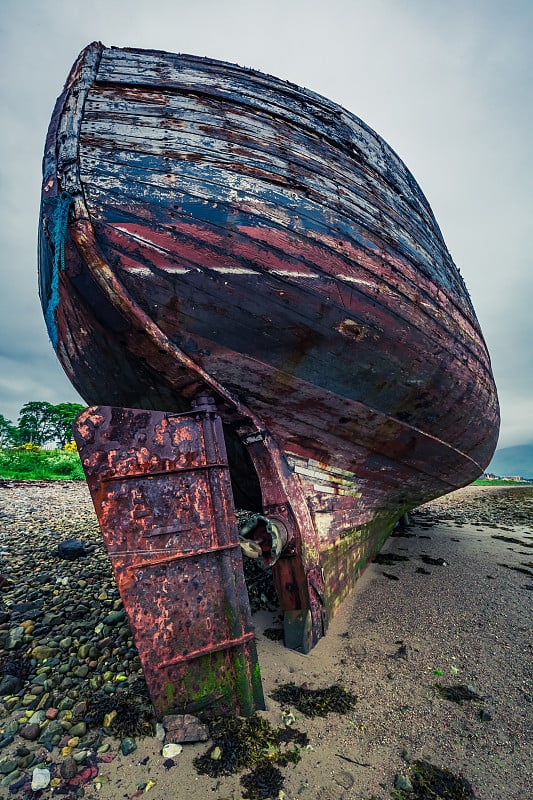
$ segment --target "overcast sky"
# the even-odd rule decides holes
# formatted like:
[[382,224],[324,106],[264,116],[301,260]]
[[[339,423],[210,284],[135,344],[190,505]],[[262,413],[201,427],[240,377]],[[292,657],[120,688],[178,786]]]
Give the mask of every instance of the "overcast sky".
[[62,0],[0,0],[0,86],[2,111],[0,177],[0,413],[15,422],[22,404],[34,400],[81,402],[62,371],[47,336],[37,291],[36,239],[43,145],[55,100],[78,53],[87,43],[98,39],[106,45],[143,47],[204,55],[254,67],[319,92],[354,112],[384,137],[412,171],[434,210],[448,247],[467,284],[490,352],[502,410],[500,447],[533,442],[533,213],[532,171],[533,134],[533,3],[529,0],[186,0],[90,0],[83,4]]

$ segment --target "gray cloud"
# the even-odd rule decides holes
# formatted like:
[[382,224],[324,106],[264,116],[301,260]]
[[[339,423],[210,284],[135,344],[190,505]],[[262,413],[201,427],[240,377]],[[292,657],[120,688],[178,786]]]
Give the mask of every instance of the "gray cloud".
[[467,283],[490,350],[502,408],[501,446],[533,441],[531,298],[533,294],[531,203],[532,68],[531,39],[533,17],[530,2],[403,0],[330,0],[328,4],[302,0],[261,2],[230,0],[200,0],[194,4],[170,0],[149,4],[141,0],[92,0],[84,13],[66,0],[4,0],[0,34],[0,85],[2,112],[0,187],[2,207],[0,238],[0,413],[15,420],[22,403],[37,399],[59,402],[79,399],[60,369],[47,338],[37,294],[36,239],[42,149],[50,114],[73,60],[87,43],[98,38],[108,45],[145,47],[196,53],[252,66],[311,88],[341,103],[377,130],[402,157],[429,198],[449,248]]

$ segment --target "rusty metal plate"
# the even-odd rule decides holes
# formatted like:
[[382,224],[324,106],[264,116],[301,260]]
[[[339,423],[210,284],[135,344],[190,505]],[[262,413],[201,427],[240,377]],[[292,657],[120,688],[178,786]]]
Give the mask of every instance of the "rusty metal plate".
[[177,414],[103,406],[86,409],[75,422],[75,437],[119,591],[127,613],[157,716],[173,712],[249,714],[264,704],[235,515],[221,423],[210,397],[201,399],[190,414]]

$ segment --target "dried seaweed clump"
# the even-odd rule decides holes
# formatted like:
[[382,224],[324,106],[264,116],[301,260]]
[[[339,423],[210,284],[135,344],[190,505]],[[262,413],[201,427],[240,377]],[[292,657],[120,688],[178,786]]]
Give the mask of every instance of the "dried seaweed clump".
[[243,568],[246,585],[252,614],[260,610],[273,611],[279,609],[279,603],[273,582],[272,570],[259,566],[253,559],[247,558],[243,558]]
[[103,726],[108,727],[118,738],[153,735],[155,728],[153,709],[145,697],[133,688],[128,688],[111,695],[101,691],[96,692],[93,696],[88,699],[88,706],[86,718],[88,725],[96,727]]
[[194,765],[198,772],[214,778],[231,774],[248,767],[273,765],[286,766],[290,763],[297,763],[300,759],[300,747],[307,745],[308,741],[307,735],[295,729],[274,729],[267,720],[256,714],[248,718],[234,717],[219,717],[210,722],[210,734],[213,743],[205,754],[195,758]]
[[329,713],[346,713],[355,707],[356,699],[354,695],[337,684],[323,689],[310,689],[304,686],[298,687],[293,682],[281,686],[273,692],[272,698],[281,703],[293,706],[308,717],[325,716]]
[[263,636],[271,640],[275,641],[279,641],[283,640],[284,636],[283,629],[279,628],[270,627],[263,630]]
[[253,770],[242,777],[240,782],[246,791],[246,795],[249,800],[269,800],[269,798],[278,798],[284,782],[283,777],[279,769],[270,763],[265,763],[256,766]]
[[15,654],[7,652],[0,654],[0,678],[8,675],[18,677],[21,683],[24,682],[31,671],[31,660],[29,656],[24,654]]
[[436,682],[435,687],[441,696],[445,699],[460,704],[465,701],[482,700],[483,698],[473,686],[460,685],[448,686],[443,686],[437,683]]
[[425,761],[415,761],[411,766],[410,770],[413,787],[409,792],[395,790],[393,797],[397,800],[475,800],[475,795],[471,784],[461,776],[457,776],[443,768],[439,768]]

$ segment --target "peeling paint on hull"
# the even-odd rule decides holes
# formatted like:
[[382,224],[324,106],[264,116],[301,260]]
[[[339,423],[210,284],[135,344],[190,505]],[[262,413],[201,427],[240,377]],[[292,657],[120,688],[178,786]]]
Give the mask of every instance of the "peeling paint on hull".
[[[377,134],[348,111],[309,91],[252,70],[193,56],[111,48],[93,43],[79,56],[52,116],[43,163],[43,197],[40,230],[40,295],[57,355],[72,383],[89,404],[184,412],[199,392],[213,395],[224,424],[234,491],[256,511],[276,513],[291,532],[293,547],[274,567],[276,586],[287,618],[309,615],[307,649],[322,635],[330,615],[403,513],[421,503],[473,481],[490,461],[497,439],[500,413],[488,353],[464,283],[448,252],[427,201],[404,164]],[[61,229],[62,204],[68,205],[68,225]]]

